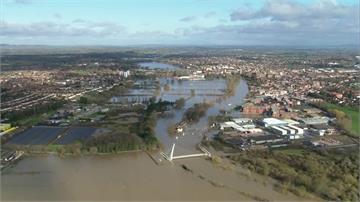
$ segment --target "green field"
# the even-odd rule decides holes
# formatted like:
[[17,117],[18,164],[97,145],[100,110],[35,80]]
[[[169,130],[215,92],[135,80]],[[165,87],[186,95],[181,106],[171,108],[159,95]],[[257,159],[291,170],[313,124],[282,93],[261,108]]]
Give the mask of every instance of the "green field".
[[54,114],[55,114],[56,111],[55,110],[51,110],[46,113],[32,115],[21,119],[17,120],[17,124],[21,126],[32,126],[42,121],[48,117],[49,117]]
[[279,149],[274,151],[274,153],[279,154],[277,153],[282,153],[286,155],[300,156],[304,155],[304,150],[302,149],[286,148],[282,149]]
[[347,126],[348,125],[344,125],[344,129],[354,135],[359,136],[360,132],[359,114],[359,110],[350,107],[344,106],[340,106],[335,104],[327,103],[323,105],[328,111],[331,110],[339,110],[345,113],[348,119],[349,118],[351,121],[351,125]]

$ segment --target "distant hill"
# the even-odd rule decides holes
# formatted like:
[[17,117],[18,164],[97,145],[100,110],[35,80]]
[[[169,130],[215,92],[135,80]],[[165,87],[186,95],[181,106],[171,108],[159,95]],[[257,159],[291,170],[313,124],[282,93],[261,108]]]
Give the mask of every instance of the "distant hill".
[[308,51],[317,50],[344,50],[352,52],[355,51],[360,51],[360,47],[356,45],[340,45],[324,46],[320,47],[316,46],[202,46],[180,45],[158,45],[154,44],[150,45],[118,46],[62,46],[40,45],[20,45],[4,44],[0,44],[1,55],[34,55],[57,54],[76,54],[91,53],[109,53],[120,52],[135,51],[147,53],[165,53],[169,51],[174,53],[180,50],[185,51],[189,53],[198,53],[204,51],[206,52],[210,50],[215,51],[224,50],[237,52],[243,49],[246,50],[257,50],[255,51],[264,50],[268,51],[270,50],[285,51],[283,50],[299,51],[310,50]]
[[4,55],[32,55],[55,54],[65,54],[88,53],[104,53],[117,52],[132,51],[135,49],[133,48],[122,47],[110,46],[59,46],[37,45],[18,45],[0,44],[1,54]]

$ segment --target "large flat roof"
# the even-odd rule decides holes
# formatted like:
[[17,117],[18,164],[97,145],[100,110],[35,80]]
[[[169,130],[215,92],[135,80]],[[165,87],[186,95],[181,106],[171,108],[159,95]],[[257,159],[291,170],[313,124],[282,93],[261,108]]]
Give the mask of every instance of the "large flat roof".
[[295,129],[299,131],[303,130],[305,130],[294,125],[288,125],[289,128],[291,128]]
[[249,118],[233,118],[233,120],[235,123],[250,122],[253,120]]
[[287,124],[287,122],[274,118],[264,118],[263,121],[265,124],[272,125],[276,125]]
[[285,126],[280,126],[278,127],[286,130],[294,131],[293,130],[295,129]]
[[270,127],[272,128],[282,132],[286,134],[288,132],[283,128],[275,126]]
[[294,120],[290,119],[284,119],[283,121],[287,122],[289,124],[300,124],[300,123]]

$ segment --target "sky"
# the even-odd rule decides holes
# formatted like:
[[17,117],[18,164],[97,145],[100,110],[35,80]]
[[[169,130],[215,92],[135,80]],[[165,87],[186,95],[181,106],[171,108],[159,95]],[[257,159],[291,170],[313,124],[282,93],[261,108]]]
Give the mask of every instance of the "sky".
[[359,9],[359,0],[0,0],[0,43],[5,44],[32,45],[112,45],[117,46],[140,45],[242,45],[315,46],[350,45],[359,44]]

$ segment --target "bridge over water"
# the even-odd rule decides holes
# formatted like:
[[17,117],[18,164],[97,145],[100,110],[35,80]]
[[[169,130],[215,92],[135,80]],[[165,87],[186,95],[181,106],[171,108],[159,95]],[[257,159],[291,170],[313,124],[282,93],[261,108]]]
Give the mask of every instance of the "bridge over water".
[[173,144],[169,155],[163,152],[160,153],[165,159],[171,162],[174,160],[179,159],[190,158],[206,156],[211,157],[211,153],[208,151],[203,147],[199,144],[198,147],[202,152],[203,153],[195,153],[191,154],[183,155],[174,156],[175,144],[174,142]]

